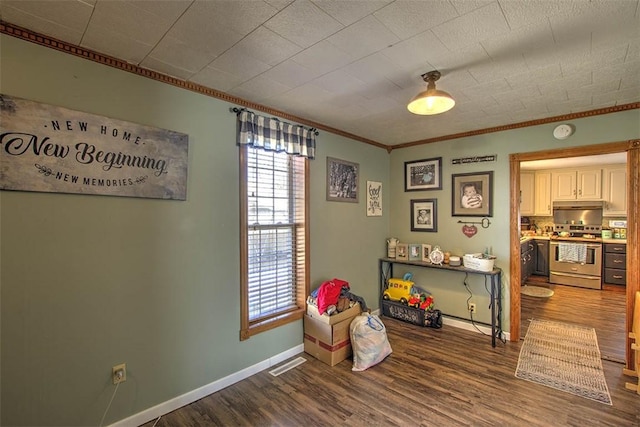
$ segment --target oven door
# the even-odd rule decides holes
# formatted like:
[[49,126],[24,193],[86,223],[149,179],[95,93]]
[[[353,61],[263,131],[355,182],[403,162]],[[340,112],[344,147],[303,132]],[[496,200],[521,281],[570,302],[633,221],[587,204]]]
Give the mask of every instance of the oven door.
[[601,277],[602,251],[602,244],[598,243],[576,243],[579,244],[586,244],[586,262],[584,263],[560,260],[559,252],[560,242],[555,241],[550,243],[550,271],[563,273],[584,275]]

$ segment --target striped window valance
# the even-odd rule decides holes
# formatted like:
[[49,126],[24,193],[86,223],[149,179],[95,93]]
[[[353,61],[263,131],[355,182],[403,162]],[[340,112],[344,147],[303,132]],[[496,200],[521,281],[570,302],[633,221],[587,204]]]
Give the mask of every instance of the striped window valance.
[[242,109],[237,112],[238,124],[237,143],[240,145],[249,145],[255,148],[262,148],[269,151],[284,152],[309,158],[313,160],[315,156],[316,138],[317,133],[316,129],[288,123],[275,118],[258,115],[248,110]]

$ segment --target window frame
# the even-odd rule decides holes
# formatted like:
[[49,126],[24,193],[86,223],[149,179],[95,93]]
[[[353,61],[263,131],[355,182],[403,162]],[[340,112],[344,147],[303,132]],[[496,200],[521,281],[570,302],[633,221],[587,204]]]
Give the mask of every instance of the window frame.
[[267,318],[250,321],[249,302],[249,231],[248,218],[249,214],[248,191],[248,149],[262,150],[259,148],[254,148],[243,144],[239,148],[240,180],[240,278],[241,318],[240,341],[245,340],[255,335],[278,327],[302,319],[305,312],[306,298],[309,293],[310,270],[309,265],[309,249],[310,245],[309,236],[309,159],[305,157],[299,158],[304,162],[303,169],[304,183],[302,187],[304,192],[304,215],[302,235],[304,239],[302,260],[298,253],[294,254],[294,260],[296,272],[296,307],[273,315]]

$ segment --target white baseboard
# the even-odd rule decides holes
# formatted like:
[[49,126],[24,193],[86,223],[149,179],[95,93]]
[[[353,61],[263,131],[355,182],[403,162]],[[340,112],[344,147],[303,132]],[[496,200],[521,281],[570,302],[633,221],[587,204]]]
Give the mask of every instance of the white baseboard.
[[[474,332],[487,334],[487,335],[491,336],[491,327],[489,326],[477,324],[474,326],[470,321],[466,321],[449,317],[443,316],[443,325],[446,325]],[[510,340],[510,333],[506,332],[502,332],[506,340]]]
[[299,354],[304,351],[304,344],[299,345],[261,362],[206,385],[133,415],[125,419],[118,421],[110,426],[117,427],[129,427],[133,425],[138,426],[158,418],[159,416],[163,415],[189,404],[249,377],[261,371],[272,367],[287,359]]
[[[304,346],[301,344],[261,362],[194,390],[133,415],[125,419],[119,421],[111,425],[113,427],[128,427],[134,425],[139,426],[177,409],[181,407],[189,404],[249,377],[261,371],[269,368],[304,351]],[[450,318],[443,316],[443,324],[461,329],[480,333],[484,333],[491,336],[491,327],[483,325],[474,325],[467,321]],[[380,309],[372,311],[372,314],[380,315]],[[509,333],[503,332],[507,340],[511,339]]]

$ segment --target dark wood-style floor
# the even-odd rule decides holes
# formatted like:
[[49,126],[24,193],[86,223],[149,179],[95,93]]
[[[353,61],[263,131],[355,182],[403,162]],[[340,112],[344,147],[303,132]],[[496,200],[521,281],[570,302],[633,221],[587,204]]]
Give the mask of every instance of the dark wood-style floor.
[[[382,316],[393,352],[381,363],[363,372],[353,372],[350,358],[331,367],[304,353],[305,363],[274,378],[266,370],[149,423],[144,427],[195,426],[496,426],[640,426],[640,395],[625,389],[624,382],[637,380],[622,375],[623,364],[602,360],[613,406],[607,405],[516,378],[515,372],[522,341],[501,343],[492,349],[489,336],[445,325],[442,329],[424,328]],[[564,292],[558,291],[556,300],[560,300]],[[586,312],[585,318],[595,316]]]
[[570,286],[549,284],[546,278],[538,276],[531,276],[526,285],[545,287],[554,291],[554,295],[549,298],[544,298],[521,295],[521,338],[525,336],[531,319],[540,319],[560,321],[595,328],[602,359],[625,363],[626,327],[625,321],[626,311],[626,290],[624,286],[612,285],[605,285],[601,291]]

